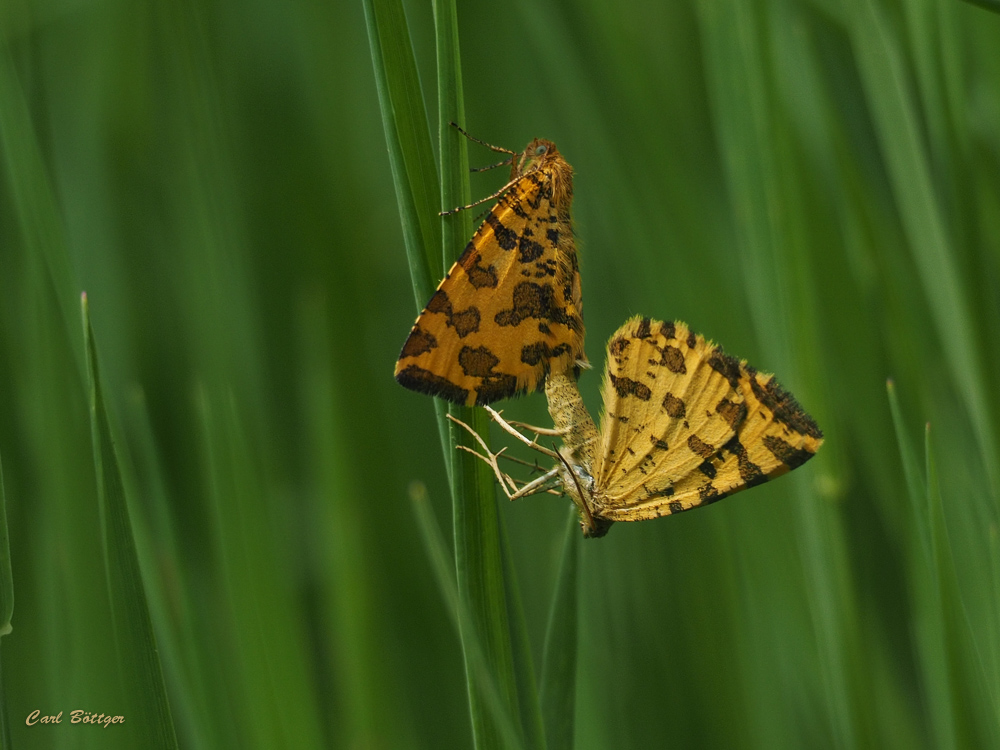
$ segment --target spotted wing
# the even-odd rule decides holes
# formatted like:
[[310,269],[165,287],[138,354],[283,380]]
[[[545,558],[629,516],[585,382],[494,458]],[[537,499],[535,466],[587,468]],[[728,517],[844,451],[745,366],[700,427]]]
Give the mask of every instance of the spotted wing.
[[[605,519],[621,521],[638,520],[671,514],[710,503],[746,488],[757,485],[799,466],[813,456],[822,443],[822,434],[814,420],[806,414],[792,396],[780,387],[772,375],[763,374],[696,336],[686,361],[697,372],[704,372],[704,376],[692,378],[692,383],[703,382],[705,390],[718,395],[720,376],[730,390],[715,406],[713,418],[711,399],[700,401],[706,412],[706,427],[697,433],[693,430],[674,431],[676,444],[687,447],[690,456],[684,455],[683,447],[674,454],[668,446],[658,461],[655,455],[642,466],[645,472],[625,472],[621,479],[610,476],[606,504],[599,512]],[[721,429],[717,417],[726,423],[730,429]],[[619,407],[619,412],[629,417],[628,410]],[[694,401],[690,387],[686,399]]]
[[609,341],[603,393],[604,411],[601,422],[601,446],[594,474],[599,515],[616,520],[636,503],[665,501],[674,491],[674,484],[693,473],[704,474],[718,450],[736,434],[735,429],[744,408],[744,398],[737,385],[726,376],[729,361],[719,349],[693,333],[682,323],[653,321],[647,318],[632,318]]
[[565,371],[578,360],[584,360],[580,278],[569,212],[572,191],[553,186],[563,170],[572,172],[560,157],[560,163],[526,174],[491,210],[416,321],[397,362],[394,376],[403,386],[462,404],[484,404],[534,390],[551,368]]

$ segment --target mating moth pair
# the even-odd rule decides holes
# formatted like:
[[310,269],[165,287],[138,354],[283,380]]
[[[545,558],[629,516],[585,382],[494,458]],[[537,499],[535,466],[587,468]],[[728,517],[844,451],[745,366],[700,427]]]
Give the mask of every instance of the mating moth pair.
[[[521,153],[488,146],[509,156],[500,165],[511,164],[511,180],[494,196],[499,198],[416,321],[397,361],[395,377],[405,387],[465,405],[484,405],[536,389],[543,382],[554,429],[520,426],[536,435],[530,440],[488,405],[491,416],[505,431],[553,460],[553,469],[521,486],[499,468],[497,458],[482,441],[482,459],[491,465],[505,494],[512,499],[545,491],[568,495],[577,507],[585,537],[602,537],[614,521],[634,521],[672,514],[704,505],[787,472],[813,457],[824,439],[816,423],[776,381],[689,330],[685,324],[632,317],[608,341],[602,392],[604,407],[599,430],[585,408],[575,380],[586,365],[580,275],[571,222],[572,169],[551,142],[535,138]],[[539,435],[558,436],[563,444],[556,452],[537,444]]]

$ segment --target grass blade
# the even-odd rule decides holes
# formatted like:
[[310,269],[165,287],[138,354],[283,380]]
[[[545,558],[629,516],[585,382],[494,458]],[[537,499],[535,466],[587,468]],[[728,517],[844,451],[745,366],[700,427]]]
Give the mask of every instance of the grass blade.
[[151,748],[178,748],[148,607],[120,469],[106,410],[87,298],[84,293],[81,300],[85,349],[90,380],[90,409],[93,449],[108,589],[123,684],[134,714],[127,717],[126,727],[131,731],[136,746]]
[[480,696],[479,706],[488,712],[498,739],[507,748],[523,748],[519,729],[512,717],[509,707],[495,681],[471,614],[459,592],[446,544],[434,518],[427,497],[426,488],[416,481],[410,488],[410,496],[424,545],[430,559],[437,583],[450,615],[462,639],[467,662],[468,679],[475,684]]
[[[465,451],[453,457],[452,495],[459,595],[473,616],[471,621],[510,715],[519,717],[523,743],[528,747],[544,747],[544,733],[531,658],[516,582],[507,550],[506,534],[497,511],[494,481],[486,465]],[[451,207],[470,203],[468,159],[465,139],[449,123],[465,123],[457,12],[454,0],[438,0],[434,5],[437,64],[441,191],[442,206]],[[472,233],[471,216],[467,210],[443,218],[443,258],[446,267],[458,257]],[[482,707],[482,697],[470,680],[470,706],[476,743],[479,748],[501,747],[502,738]],[[483,436],[488,437],[489,423],[483,410],[451,406],[448,410]],[[473,437],[452,422],[452,444],[473,447]]]
[[964,0],[968,3],[994,13],[1000,14],[1000,0]]
[[[439,249],[442,245],[441,221],[437,215],[439,184],[431,143],[426,110],[421,93],[415,60],[402,4],[399,0],[363,0],[377,88],[416,307],[418,312],[431,296],[438,279],[443,276],[444,268]],[[435,402],[439,434],[450,483],[452,481],[452,457],[449,447],[452,443],[443,404]]]
[[79,371],[81,384],[86,382],[84,356],[77,333],[74,294],[79,287],[67,252],[62,220],[35,133],[27,103],[19,82],[9,48],[0,39],[0,111],[0,152],[3,156],[25,248],[43,258],[54,288],[66,335]]
[[[11,621],[14,601],[12,571],[6,513],[6,507],[3,477],[2,460],[0,460],[0,657],[2,657],[2,636],[9,634],[12,629]],[[0,666],[0,744],[5,748],[13,748],[10,732],[5,695],[2,666]]]
[[962,599],[946,525],[942,499],[932,447],[930,425],[926,424],[925,433],[926,499],[930,520],[930,532],[933,566],[942,623],[943,649],[947,664],[946,682],[954,721],[956,747],[997,747],[1000,742],[1000,728],[992,711],[982,662],[977,656],[966,609]]
[[6,505],[3,475],[2,460],[0,460],[0,637],[9,634],[13,628],[11,623],[14,603],[13,579],[12,570],[6,511]]
[[364,4],[379,99],[413,287],[418,310],[429,299],[437,280],[444,272],[440,259],[441,233],[437,204],[439,187],[424,104],[402,4],[399,0],[365,0]]
[[884,157],[886,170],[930,313],[945,356],[944,360],[963,400],[967,416],[975,431],[995,502],[1000,481],[996,465],[997,449],[995,427],[989,419],[991,401],[984,380],[975,333],[978,327],[963,280],[954,240],[949,233],[935,182],[934,170],[922,140],[921,119],[907,85],[907,63],[899,42],[893,38],[885,12],[869,0],[859,0],[854,5],[852,32],[854,47],[874,126]]
[[575,509],[571,507],[555,591],[546,634],[540,692],[548,750],[573,750],[574,740],[578,629],[577,621],[578,605],[578,584],[580,560],[580,537],[578,516]]
[[914,626],[926,714],[929,718],[936,748],[995,747],[997,727],[991,715],[982,664],[976,659],[966,611],[962,601],[947,531],[928,424],[925,432],[924,467],[922,471],[916,451],[906,429],[894,383],[890,381],[886,386],[913,517],[910,545],[910,587],[915,609]]

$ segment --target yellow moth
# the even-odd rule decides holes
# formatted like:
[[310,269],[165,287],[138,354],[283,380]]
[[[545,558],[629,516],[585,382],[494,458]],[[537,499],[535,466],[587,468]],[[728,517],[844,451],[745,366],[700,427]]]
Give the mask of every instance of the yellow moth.
[[650,519],[702,506],[776,477],[807,462],[821,446],[824,437],[816,423],[771,375],[763,374],[690,331],[685,324],[634,317],[609,339],[602,392],[604,409],[599,430],[583,404],[572,370],[550,373],[544,386],[554,430],[523,426],[539,435],[560,436],[563,446],[555,452],[526,437],[487,406],[496,423],[511,434],[556,461],[554,468],[521,488],[497,466],[498,453],[477,454],[492,466],[502,487],[511,499],[558,488],[576,503],[585,537],[603,537],[613,522]]

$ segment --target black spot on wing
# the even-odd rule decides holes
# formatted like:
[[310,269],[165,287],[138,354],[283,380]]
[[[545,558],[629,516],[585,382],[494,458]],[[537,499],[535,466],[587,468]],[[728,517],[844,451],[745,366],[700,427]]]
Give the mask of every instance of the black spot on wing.
[[524,389],[518,389],[516,376],[504,374],[494,374],[484,379],[477,390],[476,405],[485,405],[498,400],[515,396]]
[[792,395],[783,389],[772,375],[763,385],[758,381],[757,373],[753,368],[747,367],[750,374],[750,382],[752,390],[761,403],[773,412],[776,421],[785,425],[795,432],[819,439],[824,436],[816,423],[801,407]]
[[567,325],[574,329],[580,322],[571,319],[560,305],[555,295],[555,291],[551,285],[525,281],[517,284],[513,290],[512,299],[513,305],[511,309],[502,310],[495,315],[495,322],[502,326],[516,326],[529,317]]
[[481,264],[481,254],[473,249],[470,242],[470,245],[459,260],[470,281],[476,289],[487,288],[496,288],[498,284],[498,276],[495,268],[492,264],[484,268]]
[[664,397],[662,405],[666,412],[673,418],[682,419],[685,415],[685,404],[683,400],[668,392]]
[[738,390],[739,386],[740,368],[740,362],[735,358],[727,354],[719,348],[716,348],[707,359],[707,363],[727,380],[734,390]]
[[619,359],[628,347],[631,341],[623,336],[616,338],[609,342],[608,349],[609,354],[616,359]]
[[714,487],[711,483],[699,487],[699,497],[701,505],[705,505],[721,499],[724,495],[720,493],[718,489]]
[[807,450],[794,447],[779,437],[770,435],[764,435],[763,442],[766,448],[780,461],[791,469],[797,468],[810,459],[814,454]]
[[501,361],[487,347],[483,346],[475,348],[465,346],[459,351],[458,362],[466,376],[486,378],[493,374],[492,370]]
[[511,250],[515,248],[518,240],[517,235],[514,231],[505,226],[492,211],[486,216],[485,223],[489,224],[500,247],[505,250]]
[[728,399],[722,399],[716,407],[716,412],[725,419],[728,424],[735,430],[745,420],[747,413],[747,406],[743,403],[735,403]]
[[684,374],[687,372],[683,354],[678,348],[670,345],[663,346],[660,364],[664,365],[672,372],[676,374]]
[[435,337],[430,333],[422,329],[419,325],[415,325],[405,343],[400,354],[400,359],[411,357],[415,357],[430,351],[438,345]]
[[455,312],[447,293],[442,289],[438,289],[427,304],[426,311],[445,315],[447,319],[447,324],[455,329],[461,339],[469,334],[479,330],[480,318],[479,310],[475,306],[471,306],[463,311]]
[[701,440],[697,435],[690,435],[687,441],[688,448],[697,455],[704,459],[710,459],[715,452],[715,449],[710,445]]
[[396,375],[397,382],[411,390],[440,397],[452,402],[464,405],[468,400],[469,392],[448,380],[415,365],[409,365]]
[[651,398],[651,391],[649,387],[638,381],[625,377],[617,377],[613,374],[609,373],[610,379],[620,398],[624,398],[628,396],[634,396],[640,400],[647,401]]
[[767,478],[758,465],[752,462],[746,449],[742,444],[738,436],[734,435],[723,447],[723,451],[728,451],[735,455],[737,459],[739,473],[742,481],[748,488],[766,482]]
[[449,319],[449,325],[453,326],[461,339],[469,334],[479,330],[480,318],[479,310],[473,306],[470,307],[460,312],[452,314]]
[[[653,446],[658,450],[668,450],[669,447],[666,441],[660,438],[655,437],[654,435],[650,435],[650,440]],[[673,490],[671,487],[670,494],[673,494]]]
[[521,237],[518,245],[519,253],[518,257],[521,263],[529,263],[536,260],[543,255],[544,249],[541,244],[531,239],[528,235],[529,230],[526,226],[524,233]]
[[533,366],[545,361],[545,362],[558,357],[570,351],[570,346],[564,343],[550,348],[546,342],[538,342],[522,347],[521,361],[526,364]]

